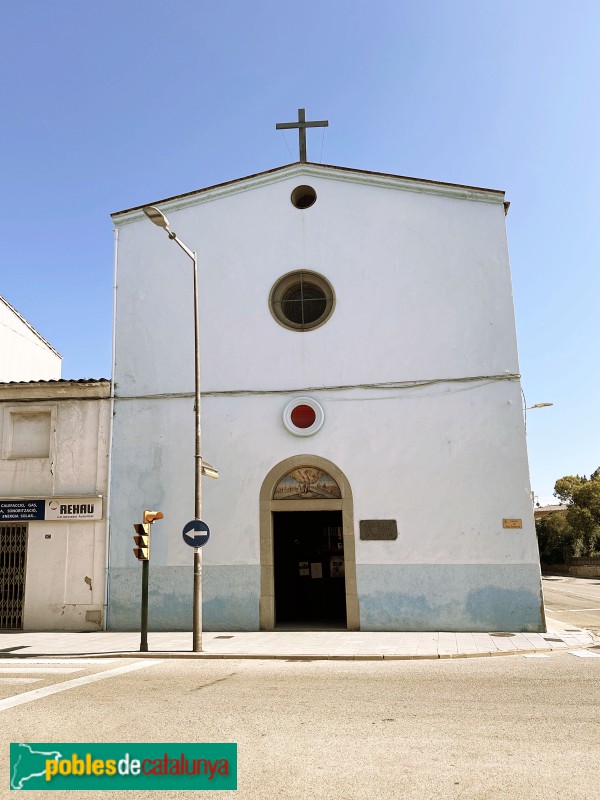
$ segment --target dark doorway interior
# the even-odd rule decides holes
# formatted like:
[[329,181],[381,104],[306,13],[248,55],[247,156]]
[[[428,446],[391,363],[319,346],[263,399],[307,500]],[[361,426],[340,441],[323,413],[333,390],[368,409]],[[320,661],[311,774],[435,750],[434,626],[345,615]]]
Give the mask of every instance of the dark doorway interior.
[[308,627],[346,629],[346,612],[342,515],[341,511],[305,512],[274,512],[274,527],[275,604],[276,626],[293,627]]

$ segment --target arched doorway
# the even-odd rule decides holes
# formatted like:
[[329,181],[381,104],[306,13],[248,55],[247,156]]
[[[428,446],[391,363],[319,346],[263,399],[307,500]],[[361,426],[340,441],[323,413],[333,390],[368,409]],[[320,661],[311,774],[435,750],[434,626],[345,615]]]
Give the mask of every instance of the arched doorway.
[[260,496],[260,551],[261,571],[260,630],[273,630],[279,622],[289,627],[343,627],[349,630],[359,630],[359,612],[356,585],[356,566],[352,493],[346,477],[332,462],[314,455],[299,455],[282,461],[269,472],[262,485]]

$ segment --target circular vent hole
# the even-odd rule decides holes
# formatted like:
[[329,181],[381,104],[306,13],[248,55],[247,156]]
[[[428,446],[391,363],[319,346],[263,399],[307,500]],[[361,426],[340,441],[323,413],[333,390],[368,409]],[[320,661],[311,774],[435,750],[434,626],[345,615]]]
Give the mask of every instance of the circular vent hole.
[[291,201],[294,206],[299,209],[307,209],[315,203],[317,198],[316,191],[311,186],[305,185],[301,185],[294,189],[291,195]]

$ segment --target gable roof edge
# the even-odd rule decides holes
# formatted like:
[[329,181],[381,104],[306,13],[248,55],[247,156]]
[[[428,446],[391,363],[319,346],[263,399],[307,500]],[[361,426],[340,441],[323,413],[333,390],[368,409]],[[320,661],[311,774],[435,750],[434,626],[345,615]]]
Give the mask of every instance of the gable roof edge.
[[10,309],[37,337],[57,356],[62,360],[62,356],[21,314],[0,294],[0,301]]
[[160,205],[172,211],[205,202],[234,193],[248,190],[280,181],[296,175],[321,177],[394,189],[447,196],[474,201],[503,204],[505,195],[504,191],[472,186],[442,182],[330,165],[318,164],[311,162],[297,162],[182,194],[147,203],[110,214],[114,223],[119,225],[135,221],[143,217],[143,208],[149,205]]

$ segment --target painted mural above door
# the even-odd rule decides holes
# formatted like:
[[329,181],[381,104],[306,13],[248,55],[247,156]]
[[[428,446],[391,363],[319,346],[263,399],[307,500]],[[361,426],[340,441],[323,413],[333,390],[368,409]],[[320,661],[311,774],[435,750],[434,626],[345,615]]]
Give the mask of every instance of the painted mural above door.
[[294,469],[281,478],[274,490],[273,500],[321,499],[341,499],[340,487],[334,479],[326,472],[317,468],[308,466]]

